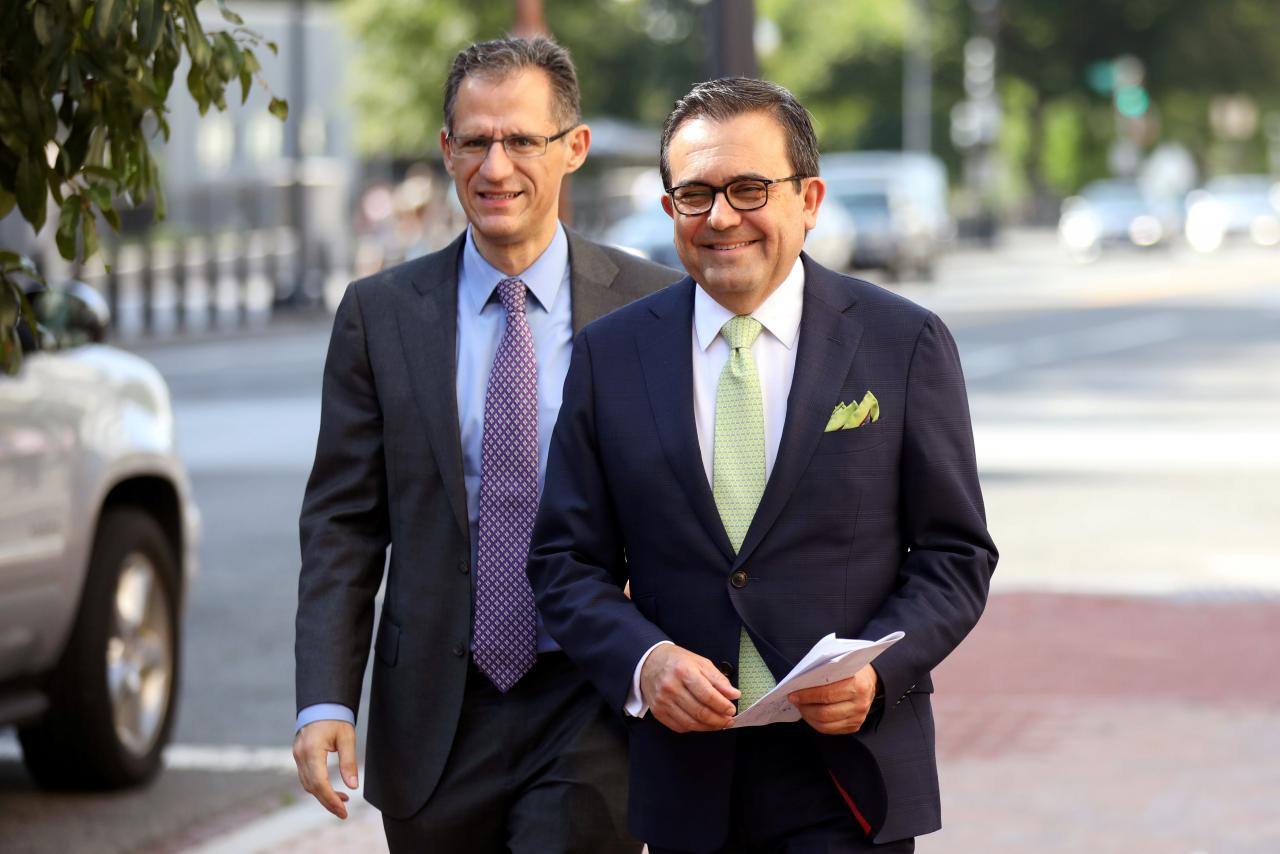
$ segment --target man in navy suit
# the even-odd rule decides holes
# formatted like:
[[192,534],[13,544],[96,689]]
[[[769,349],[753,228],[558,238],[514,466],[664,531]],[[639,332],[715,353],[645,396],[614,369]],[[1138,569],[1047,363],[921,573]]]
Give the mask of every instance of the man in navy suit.
[[[575,340],[528,568],[545,626],[615,708],[630,715],[630,827],[653,851],[912,851],[915,837],[941,826],[929,674],[974,626],[984,606],[997,554],[986,528],[962,373],[954,341],[938,317],[898,296],[818,266],[801,251],[824,198],[810,116],[787,90],[763,81],[734,78],[700,84],[677,103],[662,132],[661,167],[678,253],[690,277],[591,324]],[[900,629],[906,636],[852,678],[791,695],[803,721],[733,730],[733,715],[767,690],[824,634],[875,639]]]

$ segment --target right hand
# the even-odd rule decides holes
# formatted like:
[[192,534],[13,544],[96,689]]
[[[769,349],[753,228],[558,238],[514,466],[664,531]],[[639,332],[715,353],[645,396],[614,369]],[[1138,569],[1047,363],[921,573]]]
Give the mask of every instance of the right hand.
[[642,698],[659,721],[675,732],[718,731],[731,727],[736,710],[733,701],[741,695],[710,660],[673,644],[662,644],[652,651],[642,667],[640,681]]
[[293,753],[302,787],[330,812],[341,819],[347,818],[346,802],[350,799],[347,793],[337,791],[331,786],[327,762],[329,753],[338,752],[340,774],[349,789],[355,789],[358,785],[356,734],[354,726],[344,721],[330,720],[318,720],[305,725],[295,736]]

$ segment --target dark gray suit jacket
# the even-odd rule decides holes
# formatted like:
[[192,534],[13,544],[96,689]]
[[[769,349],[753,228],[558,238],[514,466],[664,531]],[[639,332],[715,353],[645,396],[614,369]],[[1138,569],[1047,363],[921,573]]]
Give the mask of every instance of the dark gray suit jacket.
[[[466,676],[472,617],[469,531],[455,387],[456,355],[457,273],[464,237],[444,249],[351,284],[338,308],[324,372],[322,414],[315,461],[304,498],[300,522],[302,560],[296,626],[296,700],[299,709],[318,703],[339,703],[357,710],[373,625],[375,595],[383,579],[387,546],[392,546],[384,603],[376,639],[366,761],[367,798],[392,818],[408,818],[428,800],[440,778],[458,722]],[[568,233],[574,334],[586,323],[679,278],[676,272]]]

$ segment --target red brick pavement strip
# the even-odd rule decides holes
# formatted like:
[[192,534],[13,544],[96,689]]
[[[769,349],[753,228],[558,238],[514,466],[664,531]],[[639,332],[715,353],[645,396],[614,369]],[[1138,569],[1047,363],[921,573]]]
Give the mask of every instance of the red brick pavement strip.
[[1280,687],[1275,660],[1280,650],[1280,600],[1238,597],[1231,601],[1020,593],[994,596],[980,625],[935,676],[945,829],[919,841],[919,854],[998,854],[1002,852],[1232,852],[1280,853]]
[[[1280,599],[1234,595],[1232,599],[1121,597],[1023,592],[993,595],[980,625],[934,675],[945,829],[919,840],[919,854],[1019,854],[1044,851],[1089,854],[1276,854],[1280,847],[1280,667]],[[380,823],[372,810],[343,825],[318,814],[316,825],[292,840],[262,849],[280,854],[381,850]]]

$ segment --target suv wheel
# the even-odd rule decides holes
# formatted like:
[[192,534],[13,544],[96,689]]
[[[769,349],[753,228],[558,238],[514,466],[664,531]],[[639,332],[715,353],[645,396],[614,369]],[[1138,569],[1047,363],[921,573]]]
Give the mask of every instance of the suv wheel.
[[39,723],[19,730],[26,767],[40,785],[51,788],[116,788],[142,783],[156,775],[171,730],[179,668],[179,640],[177,566],[171,547],[158,523],[143,511],[125,506],[103,512],[76,622],[61,661],[48,686],[51,710]]

